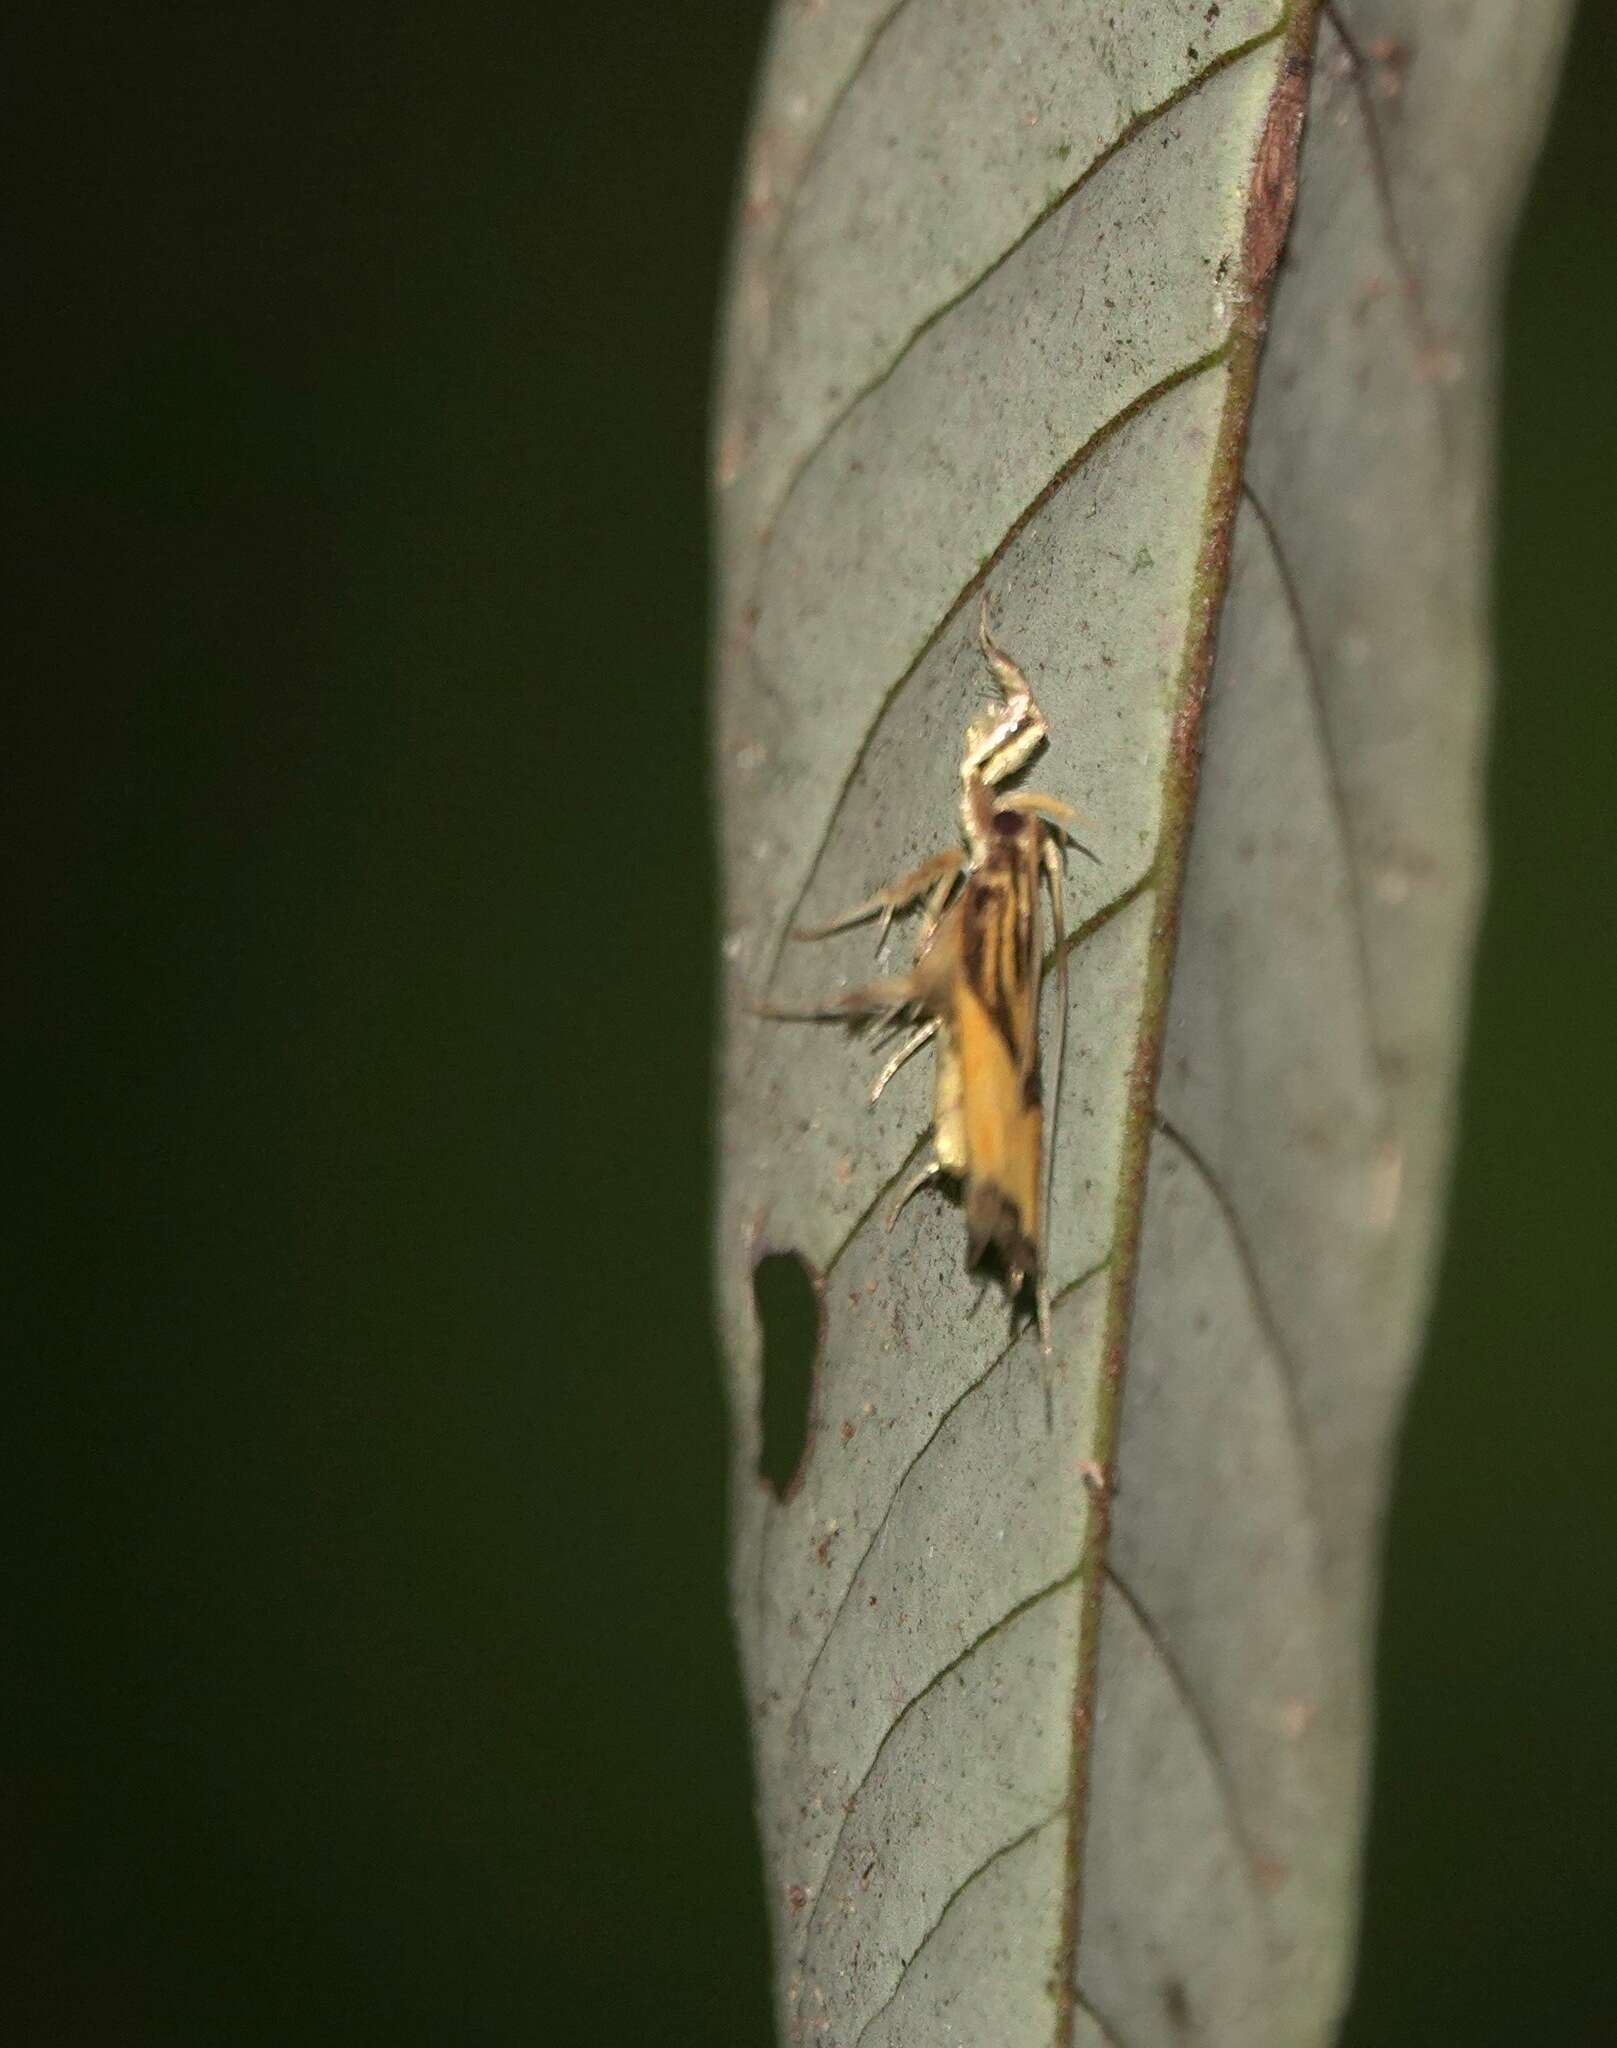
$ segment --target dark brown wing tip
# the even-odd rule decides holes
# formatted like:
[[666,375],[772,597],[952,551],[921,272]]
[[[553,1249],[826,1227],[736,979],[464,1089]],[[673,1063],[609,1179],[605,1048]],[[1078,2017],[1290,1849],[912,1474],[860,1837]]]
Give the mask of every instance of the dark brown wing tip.
[[1016,1202],[992,1181],[974,1181],[967,1196],[968,1270],[976,1267],[991,1250],[997,1253],[1007,1273],[1036,1277],[1039,1270],[1038,1249],[1025,1227]]

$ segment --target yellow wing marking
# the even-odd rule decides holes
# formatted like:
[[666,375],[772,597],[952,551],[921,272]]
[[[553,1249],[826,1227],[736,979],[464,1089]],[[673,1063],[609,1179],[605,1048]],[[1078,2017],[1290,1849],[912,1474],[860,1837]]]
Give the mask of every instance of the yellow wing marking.
[[1011,1270],[1032,1272],[1037,1262],[1039,1177],[1042,1117],[1037,1093],[1000,1025],[973,990],[962,985],[957,992],[954,1015],[954,1044],[959,1066],[968,1217],[973,1262],[990,1243],[997,1245]]

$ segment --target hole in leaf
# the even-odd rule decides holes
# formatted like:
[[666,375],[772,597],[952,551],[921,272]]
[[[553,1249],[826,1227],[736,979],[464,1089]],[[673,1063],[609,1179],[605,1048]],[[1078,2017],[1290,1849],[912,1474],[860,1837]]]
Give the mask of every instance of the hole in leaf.
[[800,1480],[808,1444],[813,1388],[821,1335],[820,1296],[812,1266],[795,1252],[772,1252],[759,1259],[753,1269],[754,1304],[762,1334],[759,1477],[768,1483],[778,1500],[784,1500]]

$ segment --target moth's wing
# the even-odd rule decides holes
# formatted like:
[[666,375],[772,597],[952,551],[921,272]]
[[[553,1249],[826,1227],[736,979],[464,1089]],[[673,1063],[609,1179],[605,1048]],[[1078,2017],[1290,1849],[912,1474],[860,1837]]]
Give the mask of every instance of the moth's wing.
[[1037,1269],[1041,1120],[1037,1067],[1025,1074],[1000,1024],[968,987],[960,989],[955,1012],[955,1046],[958,1062],[966,1171],[965,1196],[969,1239],[968,1262],[975,1264],[991,1244],[998,1248],[1009,1271],[1027,1274]]
[[969,878],[959,903],[960,935],[953,1012],[954,1037],[961,1070],[963,1121],[968,1161],[966,1197],[971,1260],[975,1261],[990,1244],[997,1246],[1010,1272],[1028,1274],[1038,1270],[1042,1117],[1037,1035],[1040,960],[1039,829],[1038,821],[999,813],[1005,819],[983,864]]

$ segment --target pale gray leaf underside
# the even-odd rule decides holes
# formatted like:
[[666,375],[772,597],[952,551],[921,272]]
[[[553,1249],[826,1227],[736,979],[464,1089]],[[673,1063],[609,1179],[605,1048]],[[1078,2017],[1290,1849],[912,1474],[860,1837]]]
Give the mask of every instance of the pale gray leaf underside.
[[[717,450],[721,530],[719,778],[724,801],[727,970],[718,1272],[735,1435],[733,1589],[754,1738],[783,2037],[852,2048],[1327,2041],[1351,1961],[1377,1517],[1432,1264],[1479,862],[1491,333],[1501,253],[1554,69],[1563,10],[1502,0],[1358,0],[1334,10],[1206,0],[782,0],[747,168]],[[886,1234],[884,1210],[930,1118],[926,1055],[866,1107],[872,1053],[832,1026],[758,1018],[747,1005],[819,995],[873,973],[869,927],[811,947],[786,941],[953,841],[960,737],[985,693],[974,623],[985,584],[998,636],[1031,676],[1052,728],[1034,779],[1084,812],[1100,865],[1075,864],[1071,990],[1055,1152],[1053,1429],[1038,1345],[967,1279],[959,1211],[924,1194]],[[807,1456],[786,1500],[760,1483],[753,1261],[768,1248],[796,1249],[823,1277],[824,1332]],[[1314,67],[1295,216],[1256,384],[1252,217],[1287,80],[1312,49]],[[1205,750],[1188,861],[1174,807],[1190,800],[1198,739]]]

